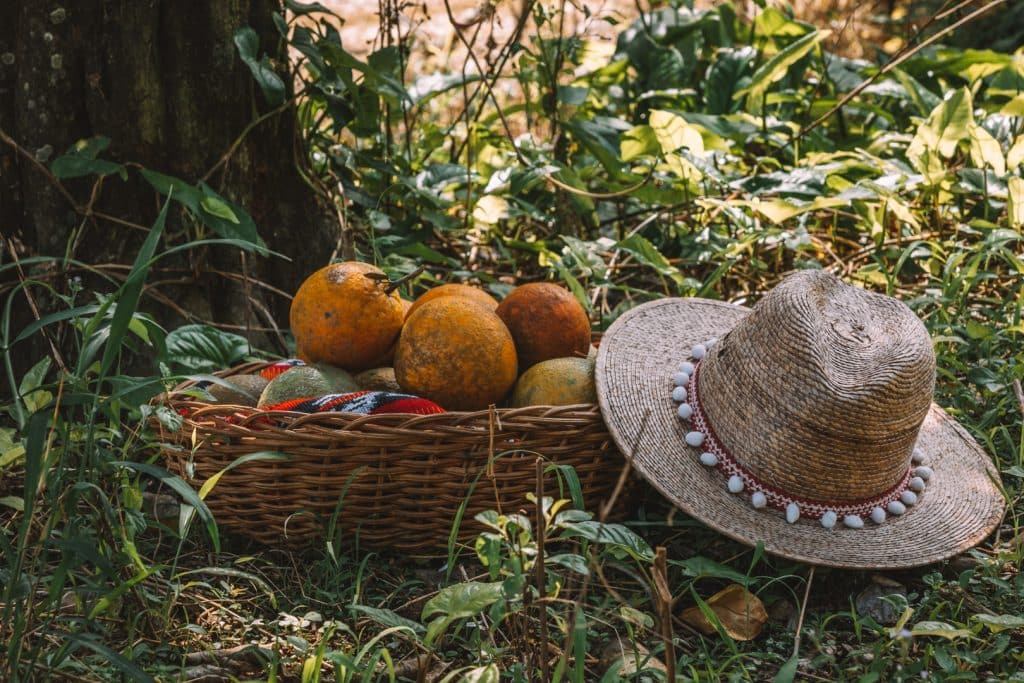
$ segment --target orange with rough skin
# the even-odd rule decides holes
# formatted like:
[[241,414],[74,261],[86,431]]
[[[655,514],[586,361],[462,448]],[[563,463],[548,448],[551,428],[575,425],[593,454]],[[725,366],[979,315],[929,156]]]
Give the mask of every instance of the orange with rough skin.
[[404,320],[404,309],[397,291],[387,292],[388,280],[383,271],[370,264],[358,262],[344,262],[329,265],[313,273],[300,286],[293,299],[290,310],[290,323],[299,357],[308,362],[326,363],[346,370],[359,371],[372,367],[397,339]]
[[484,290],[469,285],[457,283],[448,283],[433,288],[420,295],[406,314],[406,318],[420,306],[429,301],[445,296],[463,296],[483,305],[493,311],[498,307],[498,301]]
[[404,390],[431,400],[450,410],[479,410],[498,402],[509,393],[517,377],[516,351],[511,334],[494,312],[466,297],[444,296],[425,303],[410,314],[402,330],[396,351],[394,368],[397,380]]
[[560,286],[550,283],[529,283],[515,288],[499,305],[496,312],[512,334],[518,353],[519,369],[524,372],[535,364],[552,358],[571,357],[587,357],[591,342],[590,322],[584,309],[572,294]]

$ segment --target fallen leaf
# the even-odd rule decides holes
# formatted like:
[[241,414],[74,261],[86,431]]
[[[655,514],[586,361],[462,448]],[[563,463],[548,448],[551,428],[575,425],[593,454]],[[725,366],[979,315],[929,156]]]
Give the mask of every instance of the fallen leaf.
[[[714,595],[705,602],[707,608],[715,615],[727,634],[735,640],[751,640],[757,637],[768,618],[767,612],[761,600],[738,584],[733,584]],[[708,636],[718,631],[699,605],[686,609],[681,615],[680,619]]]

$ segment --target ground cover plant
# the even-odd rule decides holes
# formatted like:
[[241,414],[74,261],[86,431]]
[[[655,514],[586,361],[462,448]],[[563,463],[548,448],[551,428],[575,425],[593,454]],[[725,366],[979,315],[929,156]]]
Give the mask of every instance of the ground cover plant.
[[[220,529],[202,499],[217,489],[196,491],[164,469],[152,419],[174,430],[181,417],[150,400],[185,376],[204,375],[248,359],[288,356],[291,348],[253,348],[243,336],[200,323],[166,330],[144,304],[160,290],[152,276],[164,258],[219,243],[255,258],[267,252],[248,212],[204,182],[107,160],[105,140],[87,140],[47,164],[54,181],[140,173],[160,204],[145,241],[125,277],[49,254],[10,260],[0,332],[10,396],[0,434],[0,678],[11,680],[602,680],[1016,680],[1024,659],[1021,497],[1024,463],[1022,232],[1024,225],[1024,52],[1018,41],[999,51],[951,46],[985,16],[1021,17],[1021,7],[1007,2],[943,4],[899,52],[866,62],[833,54],[830,32],[771,6],[744,20],[728,2],[706,10],[675,2],[647,8],[610,43],[564,32],[564,6],[527,1],[523,20],[505,41],[487,43],[487,19],[453,28],[462,59],[452,69],[421,74],[393,2],[384,2],[381,41],[369,56],[355,56],[320,5],[291,2],[276,21],[301,76],[291,99],[252,33],[239,26],[237,46],[269,106],[299,108],[299,164],[309,184],[336,208],[344,231],[339,255],[374,262],[395,278],[426,268],[405,285],[411,295],[438,281],[474,280],[500,298],[518,282],[549,279],[568,286],[601,331],[628,307],[663,296],[699,296],[752,304],[790,269],[819,268],[904,300],[919,314],[934,339],[939,371],[936,400],[970,431],[997,463],[1009,511],[998,531],[975,550],[938,565],[882,575],[810,568],[728,541],[649,495],[624,519],[603,524],[601,505],[571,488],[524,499],[520,510],[482,514],[487,532],[441,558],[417,560],[330,542],[299,552],[255,546]],[[42,360],[20,377],[13,372],[12,350],[35,344]],[[15,330],[12,310],[32,304],[37,321]],[[186,215],[193,230],[166,232],[170,212]],[[75,268],[107,280],[105,286],[82,288]]]

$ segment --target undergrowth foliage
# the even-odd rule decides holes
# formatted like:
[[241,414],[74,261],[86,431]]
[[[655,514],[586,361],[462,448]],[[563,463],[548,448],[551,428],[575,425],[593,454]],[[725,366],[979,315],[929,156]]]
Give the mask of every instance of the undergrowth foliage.
[[[345,229],[344,256],[376,261],[394,276],[430,265],[419,286],[437,277],[477,279],[499,296],[518,280],[552,277],[568,285],[601,329],[631,305],[662,296],[704,296],[751,304],[789,270],[818,267],[908,302],[933,335],[939,368],[937,400],[969,429],[998,464],[1010,510],[995,538],[954,561],[878,579],[852,572],[810,570],[725,540],[652,499],[623,524],[606,524],[589,512],[603,502],[540,495],[514,512],[481,514],[487,529],[471,548],[454,548],[445,561],[407,561],[329,544],[300,556],[223,539],[199,493],[162,468],[147,418],[177,429],[180,417],[148,401],[184,375],[214,371],[254,355],[244,338],[198,324],[169,332],[137,309],[151,266],[167,253],[215,242],[266,254],[251,217],[207,185],[140,170],[165,202],[129,275],[103,292],[60,289],[32,273],[55,259],[38,257],[0,266],[23,274],[5,296],[0,335],[12,395],[0,437],[0,679],[167,680],[198,675],[202,666],[270,680],[663,680],[669,668],[683,680],[1004,680],[1020,676],[1024,604],[1020,504],[1024,465],[1021,243],[1024,217],[1024,54],[949,47],[935,28],[877,64],[829,53],[829,33],[770,7],[744,22],[727,2],[702,10],[677,1],[643,13],[611,43],[564,31],[564,7],[530,0],[510,37],[486,43],[486,22],[454,28],[464,61],[431,74],[416,71],[411,37],[394,19],[398,4],[384,0],[381,44],[365,57],[348,50],[323,7],[289,0],[277,26],[292,48],[301,86],[293,102],[251,32],[241,27],[235,43],[270,105],[297,108],[301,123],[300,165],[310,186],[332,202]],[[757,640],[738,641],[707,604],[710,595],[735,583],[764,602],[772,619]],[[102,159],[107,140],[85,140],[49,165],[55,178],[127,174],[128,167]],[[42,291],[61,304],[21,331],[10,329],[11,309]],[[164,218],[172,205],[202,227],[184,245],[161,242]],[[15,344],[53,350],[23,377],[14,377],[9,357]],[[707,616],[715,634],[701,636],[678,617],[682,608],[695,605]],[[150,376],[129,376],[120,369],[139,356],[154,360]],[[71,340],[73,355],[61,354],[53,339]]]

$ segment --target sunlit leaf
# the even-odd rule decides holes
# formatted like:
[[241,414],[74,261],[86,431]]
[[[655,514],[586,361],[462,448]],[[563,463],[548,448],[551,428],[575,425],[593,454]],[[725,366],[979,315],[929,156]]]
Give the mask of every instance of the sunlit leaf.
[[911,630],[911,635],[916,636],[928,636],[939,637],[951,640],[972,636],[970,629],[952,627],[949,623],[934,621],[923,621],[917,623]]
[[1006,171],[1006,163],[999,142],[982,126],[976,124],[969,127],[970,139],[970,155],[973,162],[980,168],[990,167],[997,175],[1002,176]]
[[982,613],[974,615],[974,619],[988,627],[992,631],[997,633],[1004,630],[1011,629],[1020,629],[1024,628],[1024,616],[1016,615],[995,615]]
[[703,139],[699,131],[692,127],[680,116],[664,110],[655,110],[650,113],[650,126],[656,137],[663,153],[671,153],[683,148],[689,149],[693,154],[702,154],[704,150]]
[[1024,178],[1013,176],[1007,181],[1008,197],[1007,207],[1008,221],[1010,226],[1017,229],[1024,227]]

